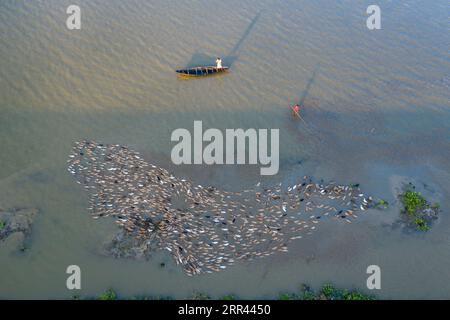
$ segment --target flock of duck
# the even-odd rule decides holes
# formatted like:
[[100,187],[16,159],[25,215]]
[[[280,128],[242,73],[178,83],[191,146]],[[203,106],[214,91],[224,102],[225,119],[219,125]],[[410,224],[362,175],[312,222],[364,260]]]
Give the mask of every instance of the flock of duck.
[[313,232],[321,220],[329,216],[351,223],[351,219],[357,217],[357,212],[369,208],[373,199],[362,194],[358,185],[339,185],[332,182],[326,185],[315,183],[308,177],[294,185],[278,184],[272,187],[265,187],[259,183],[252,188],[238,192],[224,191],[212,186],[196,185],[185,179],[177,178],[164,169],[146,162],[139,153],[121,145],[107,145],[89,141],[76,142],[68,159],[68,171],[90,192],[90,202],[89,209],[95,218],[112,216],[129,239],[136,239],[140,242],[152,243],[153,247],[168,251],[188,275],[193,275],[220,271],[239,261],[268,256],[280,251],[287,252],[289,243]]

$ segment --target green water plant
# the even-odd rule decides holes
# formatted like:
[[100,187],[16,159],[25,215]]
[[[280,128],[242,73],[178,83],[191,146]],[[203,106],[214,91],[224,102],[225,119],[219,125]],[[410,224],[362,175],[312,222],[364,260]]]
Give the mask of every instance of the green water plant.
[[430,228],[425,220],[421,218],[415,218],[414,220],[414,224],[415,224],[418,230],[423,231],[428,231]]
[[344,297],[345,300],[374,300],[374,297],[367,295],[357,291],[352,291],[348,292],[345,292]]
[[404,204],[404,209],[408,215],[413,216],[415,215],[418,210],[421,210],[425,208],[427,204],[426,200],[419,192],[408,190],[401,196]]
[[6,227],[6,223],[4,221],[0,220],[0,231],[1,231]]
[[320,293],[328,300],[340,300],[340,299],[342,295],[340,291],[341,290],[336,289],[333,285],[329,284],[325,284],[322,288]]
[[192,297],[193,300],[210,300],[211,298],[210,296],[204,293],[199,292],[195,292]]
[[300,288],[300,292],[299,297],[301,300],[315,300],[316,298],[315,294],[311,288],[307,285],[306,284],[302,284]]
[[411,184],[412,190],[411,188],[407,190],[402,194],[400,194],[400,198],[402,202],[404,207],[402,212],[406,217],[410,225],[414,226],[416,230],[422,231],[424,232],[429,230],[430,226],[431,220],[437,216],[440,206],[438,202],[433,205],[431,205],[420,192],[414,191],[415,187]]
[[327,300],[371,300],[375,299],[371,296],[365,294],[355,290],[350,290],[352,291],[347,290],[339,289],[330,284],[325,284],[322,288],[319,294],[320,299],[321,298],[325,298]]
[[315,292],[305,285],[302,286],[300,294],[298,299],[307,300],[374,300],[376,297],[368,295],[356,290],[352,290],[340,289],[331,284],[327,284],[323,285],[321,289],[317,292]]
[[[352,290],[340,289],[331,284],[326,284],[320,288],[320,290],[316,292],[306,285],[302,284],[299,292],[294,293],[287,291],[281,293],[276,297],[269,297],[270,300],[347,300],[375,300],[376,296],[367,295],[357,290]],[[169,296],[138,295],[127,298],[131,300],[173,300],[176,298]],[[119,298],[116,292],[111,289],[104,292],[97,297],[98,300],[118,300]],[[208,300],[212,298],[205,293],[195,292],[190,299],[201,300]],[[220,296],[219,300],[240,300],[240,298],[231,294]],[[84,299],[93,299],[75,295],[70,297],[75,300]]]
[[314,292],[313,292],[309,290],[305,291],[303,291],[300,296],[300,299],[303,300],[316,300],[316,296],[315,296]]
[[117,300],[117,296],[116,292],[111,289],[108,290],[99,295],[98,300]]
[[389,205],[390,204],[386,201],[382,199],[381,199],[373,206],[376,208],[383,209],[387,209]]
[[436,202],[437,203],[433,203],[435,204],[431,207],[434,209],[440,209],[440,204]]
[[158,300],[174,300],[174,298],[170,296],[156,295],[155,296],[151,295],[150,296],[144,295],[135,295],[128,299],[131,300],[151,300],[149,301]]
[[289,293],[281,293],[280,295],[279,293],[278,300],[295,300],[296,298],[297,297],[293,294]]

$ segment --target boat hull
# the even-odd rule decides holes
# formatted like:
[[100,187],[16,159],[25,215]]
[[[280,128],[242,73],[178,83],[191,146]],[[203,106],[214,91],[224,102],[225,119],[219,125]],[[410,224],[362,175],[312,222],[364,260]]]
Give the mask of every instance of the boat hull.
[[189,77],[202,77],[220,74],[227,72],[229,69],[228,67],[218,68],[214,66],[209,66],[205,67],[197,67],[185,69],[176,70],[176,71],[180,76]]

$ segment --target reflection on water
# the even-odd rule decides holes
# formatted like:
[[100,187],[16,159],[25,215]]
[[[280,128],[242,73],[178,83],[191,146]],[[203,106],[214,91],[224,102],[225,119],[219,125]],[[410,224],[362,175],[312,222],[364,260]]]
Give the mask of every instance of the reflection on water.
[[[111,286],[123,294],[169,294],[183,298],[194,290],[213,294],[234,293],[244,297],[265,296],[296,287],[301,281],[316,285],[330,280],[341,286],[364,288],[367,264],[380,264],[384,277],[380,295],[387,297],[448,297],[450,290],[448,265],[450,261],[447,214],[449,193],[449,64],[444,27],[446,20],[446,1],[437,1],[425,5],[420,1],[381,3],[383,22],[381,31],[368,31],[365,25],[365,5],[329,1],[226,1],[79,1],[82,11],[82,31],[70,31],[65,28],[65,9],[59,0],[43,1],[1,1],[0,6],[0,138],[0,207],[38,207],[40,211],[33,230],[31,246],[26,254],[15,254],[11,243],[0,245],[0,274],[0,297],[67,297],[73,294],[65,289],[65,270],[68,264],[79,264],[84,275],[82,294],[93,294]],[[192,128],[194,120],[202,120],[206,128],[280,128],[280,173],[266,182],[281,181],[292,182],[305,175],[345,184],[359,183],[368,191],[395,204],[384,214],[375,212],[351,225],[327,225],[286,255],[277,255],[257,263],[239,264],[223,273],[187,278],[164,254],[143,262],[111,259],[98,254],[103,242],[117,232],[112,221],[92,221],[86,213],[87,197],[66,171],[66,157],[74,141],[85,139],[130,145],[151,161],[164,167],[170,166],[170,133],[177,128]],[[407,236],[389,227],[399,214],[391,182],[393,176],[411,177],[433,187],[444,212],[440,221],[428,235]],[[261,180],[256,167],[200,167],[170,167],[174,173],[207,184],[220,185],[229,190],[244,188]],[[173,71],[178,67],[212,62],[219,55],[233,68],[228,75],[199,81],[179,81]],[[302,111],[303,121],[295,122],[290,118],[289,105],[300,101],[305,106]]]

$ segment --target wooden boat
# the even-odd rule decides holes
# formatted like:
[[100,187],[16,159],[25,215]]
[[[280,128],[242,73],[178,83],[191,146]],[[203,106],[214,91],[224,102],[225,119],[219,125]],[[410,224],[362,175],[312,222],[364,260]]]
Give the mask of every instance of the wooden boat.
[[203,67],[196,67],[185,69],[176,70],[176,72],[182,76],[193,77],[199,77],[213,75],[227,72],[229,69],[229,67],[226,67],[218,68],[214,66],[205,66]]

